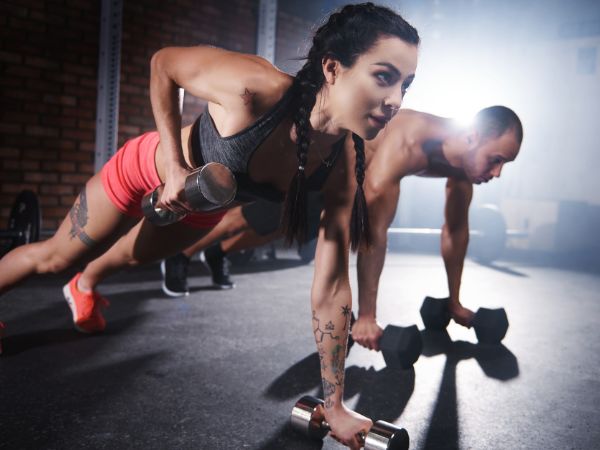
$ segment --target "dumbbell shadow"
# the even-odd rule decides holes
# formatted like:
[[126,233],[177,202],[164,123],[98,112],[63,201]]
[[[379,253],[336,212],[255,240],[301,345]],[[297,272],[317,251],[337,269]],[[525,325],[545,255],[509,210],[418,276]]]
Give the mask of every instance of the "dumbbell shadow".
[[421,333],[423,341],[423,357],[431,357],[444,354],[446,359],[438,395],[430,421],[423,448],[459,448],[459,426],[456,387],[456,368],[459,362],[474,358],[487,376],[498,380],[505,381],[515,378],[520,374],[516,357],[503,345],[490,346],[470,343],[465,341],[452,341],[446,331],[423,330]]

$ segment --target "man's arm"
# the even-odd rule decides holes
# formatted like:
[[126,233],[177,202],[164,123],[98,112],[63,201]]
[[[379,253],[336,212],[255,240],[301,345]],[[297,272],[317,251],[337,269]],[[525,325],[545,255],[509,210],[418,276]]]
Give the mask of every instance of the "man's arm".
[[459,295],[463,268],[469,240],[469,230],[468,219],[469,207],[472,199],[473,187],[471,183],[465,180],[457,180],[449,177],[446,187],[445,223],[442,228],[441,243],[441,251],[445,266],[449,291],[451,313],[454,320],[462,325],[469,326],[472,320],[473,312],[462,307]]

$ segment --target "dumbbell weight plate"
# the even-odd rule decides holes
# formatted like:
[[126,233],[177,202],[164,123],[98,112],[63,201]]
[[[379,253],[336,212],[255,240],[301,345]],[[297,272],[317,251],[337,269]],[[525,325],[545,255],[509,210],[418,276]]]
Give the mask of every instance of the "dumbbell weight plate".
[[509,326],[507,315],[504,308],[495,309],[479,308],[475,315],[473,322],[473,327],[475,331],[478,341],[483,344],[495,345],[500,343],[505,336]]
[[222,164],[214,162],[210,162],[195,171],[187,177],[185,185],[186,201],[194,210],[207,212],[225,207],[234,199],[237,191],[237,183],[232,173],[229,168]]
[[324,418],[321,414],[317,413],[317,409],[324,404],[323,400],[317,398],[313,396],[307,395],[301,398],[295,405],[293,409],[290,418],[292,428],[300,432],[313,439],[322,439],[328,434],[328,429],[321,426],[322,422]]
[[176,222],[181,219],[181,216],[166,208],[160,208],[156,206],[160,198],[164,186],[159,186],[153,191],[142,198],[141,204],[142,212],[149,222],[156,226],[165,226]]
[[375,422],[366,436],[364,448],[366,449],[379,450],[408,450],[410,442],[409,435],[406,429],[397,427],[394,425],[380,420]]
[[38,199],[35,193],[26,189],[20,193],[15,200],[12,206],[7,230],[1,233],[0,236],[8,238],[10,241],[8,248],[9,251],[21,245],[38,241],[41,227],[41,212]]
[[417,326],[403,327],[388,325],[385,329],[380,340],[380,348],[384,358],[387,367],[394,369],[410,369],[418,359],[422,351],[423,346],[420,332]]
[[435,298],[427,296],[424,300],[420,310],[420,314],[426,329],[439,330],[445,330],[450,321],[450,315],[448,306],[449,298]]
[[472,237],[469,247],[469,253],[477,260],[484,263],[490,263],[500,257],[505,249],[507,233],[507,229],[505,221],[497,206],[489,204],[485,204],[472,210],[470,217],[470,229],[473,230]]

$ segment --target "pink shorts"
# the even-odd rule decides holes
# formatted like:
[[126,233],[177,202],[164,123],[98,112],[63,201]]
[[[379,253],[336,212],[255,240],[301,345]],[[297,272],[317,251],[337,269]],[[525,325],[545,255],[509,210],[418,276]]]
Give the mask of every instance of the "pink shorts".
[[[155,155],[159,140],[159,133],[155,131],[146,133],[140,136],[127,141],[123,146],[104,166],[101,171],[101,177],[104,189],[112,202],[123,214],[137,218],[142,218],[141,201],[143,196],[154,189],[162,183],[159,177],[155,164]],[[217,212],[201,213],[192,213],[183,218],[181,222],[196,228],[204,229],[213,227],[220,222],[226,211],[222,210]]]

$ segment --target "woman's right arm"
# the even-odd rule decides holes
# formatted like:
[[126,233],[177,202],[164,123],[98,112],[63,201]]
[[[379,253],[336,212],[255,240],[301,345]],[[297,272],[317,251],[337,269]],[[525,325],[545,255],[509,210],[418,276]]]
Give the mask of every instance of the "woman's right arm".
[[167,47],[156,52],[151,59],[150,88],[150,98],[154,117],[164,155],[166,180],[161,203],[170,209],[180,212],[185,212],[183,201],[183,186],[190,169],[186,164],[183,154],[181,138],[181,114],[179,108],[179,87],[191,94],[221,107],[226,113],[235,115],[252,113],[252,105],[247,105],[242,95],[247,88],[256,94],[260,89],[259,81],[267,65],[255,56],[245,55],[208,46],[195,47]]
[[348,270],[349,248],[349,224],[355,185],[351,182],[355,172],[341,158],[329,177],[324,194],[324,206],[315,258],[315,268],[311,295],[312,317],[312,328],[320,359],[324,398],[324,415],[332,430],[331,436],[354,449],[360,448],[361,444],[358,433],[367,433],[373,423],[368,419],[346,408],[343,402],[345,363],[349,330],[349,321],[352,308],[352,300]]

